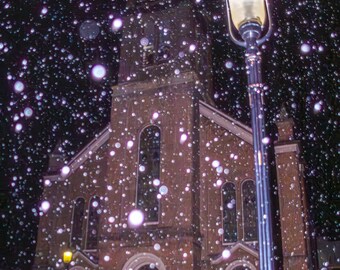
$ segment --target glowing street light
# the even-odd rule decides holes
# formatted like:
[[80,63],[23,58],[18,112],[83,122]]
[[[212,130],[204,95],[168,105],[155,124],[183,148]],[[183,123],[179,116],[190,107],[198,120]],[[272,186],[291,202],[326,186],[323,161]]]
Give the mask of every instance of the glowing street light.
[[69,265],[72,260],[73,255],[72,251],[71,251],[68,249],[64,251],[63,254],[62,260],[63,260],[64,265],[66,265],[66,269],[69,269]]
[[[226,0],[229,31],[232,41],[238,45],[246,48],[246,63],[248,82],[248,89],[251,111],[251,118],[253,134],[254,157],[255,167],[257,198],[258,235],[260,270],[269,270],[274,269],[273,260],[273,250],[272,221],[270,205],[270,191],[267,162],[267,151],[266,147],[267,143],[262,143],[266,141],[265,130],[265,122],[263,100],[263,86],[261,72],[261,54],[258,47],[269,37],[272,31],[271,12],[268,4],[268,0]],[[268,24],[268,31],[263,34],[264,25]],[[236,38],[233,31],[238,32],[240,39]]]

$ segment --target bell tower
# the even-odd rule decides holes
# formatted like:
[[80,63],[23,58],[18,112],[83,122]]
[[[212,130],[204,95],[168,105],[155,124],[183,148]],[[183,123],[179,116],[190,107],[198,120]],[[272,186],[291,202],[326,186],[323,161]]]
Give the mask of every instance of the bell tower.
[[[99,264],[110,269],[147,269],[151,264],[160,270],[166,265],[173,269],[200,269],[199,261],[201,249],[199,230],[199,200],[197,191],[199,184],[199,100],[208,100],[211,87],[210,46],[205,19],[191,2],[187,1],[164,2],[160,1],[136,1],[127,4],[131,9],[123,20],[123,29],[120,58],[119,84],[112,88],[113,94],[111,117],[112,130],[110,131],[107,182],[108,189],[104,197],[106,209],[101,217],[99,247],[111,260],[105,260],[102,255],[99,259]],[[135,224],[139,218],[143,220],[142,224]]]
[[[128,1],[130,8],[124,20],[123,34],[121,46],[120,59],[119,85],[130,83],[145,82],[157,83],[161,85],[169,84],[171,80],[178,79],[191,75],[200,78],[200,82],[204,84],[205,92],[201,86],[200,92],[203,94],[211,91],[210,83],[211,83],[210,43],[207,33],[207,20],[190,1],[172,1],[164,2],[139,0],[141,1]],[[116,86],[114,90],[119,91],[120,88]]]

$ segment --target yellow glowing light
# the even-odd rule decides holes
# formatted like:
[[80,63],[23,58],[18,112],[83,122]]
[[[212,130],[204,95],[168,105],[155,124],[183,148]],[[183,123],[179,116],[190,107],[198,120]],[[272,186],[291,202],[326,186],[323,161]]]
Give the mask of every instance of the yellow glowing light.
[[70,263],[72,261],[72,257],[73,255],[71,251],[68,250],[64,252],[63,255],[63,262],[66,263]]

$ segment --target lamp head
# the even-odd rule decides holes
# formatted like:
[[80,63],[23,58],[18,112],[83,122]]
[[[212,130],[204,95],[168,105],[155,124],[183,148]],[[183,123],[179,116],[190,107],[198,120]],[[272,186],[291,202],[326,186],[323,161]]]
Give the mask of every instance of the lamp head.
[[[272,25],[271,12],[271,8],[269,4],[269,0],[226,0],[227,11],[228,27],[229,33],[232,41],[236,44],[243,47],[247,48],[249,42],[253,44],[255,41],[258,46],[262,44],[269,38],[271,34],[273,29]],[[234,33],[234,29],[237,30],[239,35],[235,36]],[[234,25],[234,28],[231,26]]]
[[230,12],[232,21],[236,29],[239,31],[243,24],[250,23],[254,23],[258,24],[262,27],[266,21],[266,5],[265,0],[225,0],[229,2]]
[[67,250],[63,252],[63,261],[65,264],[69,264],[72,260],[73,255],[72,251],[68,250]]

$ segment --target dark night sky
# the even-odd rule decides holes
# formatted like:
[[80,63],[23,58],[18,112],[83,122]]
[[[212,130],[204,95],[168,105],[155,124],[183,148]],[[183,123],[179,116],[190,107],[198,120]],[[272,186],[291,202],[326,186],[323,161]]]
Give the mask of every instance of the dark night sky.
[[[124,3],[116,1],[55,1],[1,1],[0,14],[0,115],[1,119],[0,134],[1,149],[0,156],[0,187],[8,197],[1,211],[2,235],[4,243],[0,245],[0,269],[12,269],[8,265],[14,265],[21,269],[28,269],[32,262],[35,244],[37,216],[42,174],[47,170],[48,154],[54,147],[57,141],[61,139],[66,156],[71,157],[109,122],[111,97],[110,87],[116,83],[118,66],[120,33],[111,30],[112,21],[124,15]],[[306,174],[311,208],[318,234],[336,236],[340,235],[339,230],[339,165],[339,70],[337,65],[339,49],[339,1],[334,0],[284,1],[273,0],[274,34],[262,47],[264,80],[268,87],[266,94],[268,132],[273,143],[275,139],[274,123],[282,103],[297,123],[296,136],[302,142],[303,154],[307,167]],[[210,34],[213,40],[215,91],[214,99],[219,108],[249,125],[249,110],[242,50],[230,41],[226,31],[224,2],[220,1],[211,8],[203,0],[196,4],[203,10],[208,10],[212,19]],[[86,19],[96,21],[100,31],[97,37],[91,40],[81,38],[79,28]],[[92,80],[90,75],[91,65],[102,63],[107,68],[107,76],[99,82]],[[24,89],[19,93],[15,91],[14,84],[19,81],[23,83]],[[22,131],[16,131],[17,123],[22,124]],[[32,109],[34,115],[30,116],[28,108]]]

